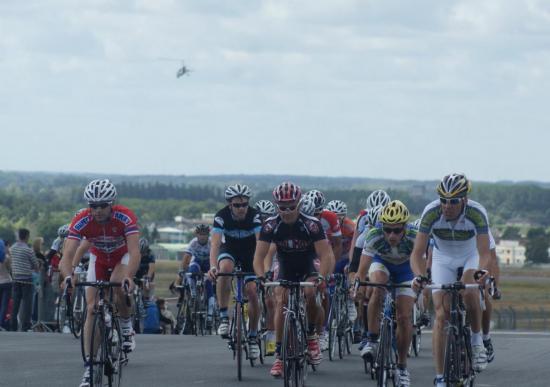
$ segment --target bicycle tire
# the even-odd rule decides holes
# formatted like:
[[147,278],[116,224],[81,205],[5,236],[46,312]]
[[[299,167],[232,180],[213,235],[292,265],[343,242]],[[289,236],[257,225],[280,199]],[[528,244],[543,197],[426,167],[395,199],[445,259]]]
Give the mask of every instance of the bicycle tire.
[[417,332],[414,336],[413,334],[413,352],[415,356],[416,357],[420,356],[419,355],[421,344],[422,337],[421,335],[421,331],[418,327]]
[[447,387],[454,387],[456,382],[458,381],[457,369],[460,365],[456,364],[459,360],[457,354],[457,348],[456,337],[455,333],[450,330],[448,334],[447,334],[445,350],[444,365],[444,377]]
[[237,305],[235,305],[235,325],[236,333],[234,337],[237,359],[237,366],[238,380],[241,381],[242,379],[242,354],[243,350],[242,345],[243,336],[242,327],[242,312],[241,308]]
[[328,337],[329,343],[328,349],[329,355],[329,360],[333,362],[335,358],[335,354],[338,326],[338,319],[337,321],[338,309],[336,299],[335,297],[329,309],[329,318],[328,331],[329,339]]
[[58,297],[57,304],[55,320],[56,318],[56,331],[62,334],[62,330],[64,325],[66,313],[66,301],[62,294],[61,293]]
[[386,387],[388,382],[388,377],[387,370],[389,357],[387,352],[390,351],[390,346],[388,330],[389,328],[387,322],[383,322],[381,328],[380,332],[380,336],[377,354],[375,363],[376,367],[376,371],[377,387]]
[[113,318],[112,333],[111,339],[108,342],[110,346],[109,354],[111,359],[112,371],[108,376],[108,381],[109,387],[120,387],[122,376],[122,360],[123,356],[122,343],[122,333],[119,320],[117,318]]
[[[107,352],[105,336],[105,326],[102,314],[98,312],[94,313],[94,318],[89,349],[90,349],[90,359],[89,363],[90,373],[90,386],[97,387],[103,387],[103,378],[105,374],[105,368]],[[98,344],[94,353],[94,347],[97,341]],[[98,334],[100,340],[96,340]]]
[[297,349],[296,340],[296,327],[292,313],[287,313],[285,317],[284,324],[283,339],[281,347],[283,366],[284,387],[296,387],[296,363],[295,361]]
[[[81,352],[82,358],[84,362],[86,362],[85,347],[85,335],[83,334],[80,335]],[[84,328],[87,316],[87,307],[85,307],[83,313],[82,322],[82,330],[84,330]]]
[[84,321],[86,306],[84,291],[81,287],[77,287],[75,293],[75,297],[73,297],[71,308],[72,310],[72,322],[71,331],[74,337],[78,339],[81,336],[84,323]]

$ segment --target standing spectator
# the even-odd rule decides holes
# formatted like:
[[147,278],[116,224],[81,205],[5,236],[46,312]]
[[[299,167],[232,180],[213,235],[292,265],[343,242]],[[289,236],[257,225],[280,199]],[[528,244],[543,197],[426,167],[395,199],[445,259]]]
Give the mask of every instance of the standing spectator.
[[32,247],[39,264],[39,271],[32,273],[33,279],[33,290],[32,317],[32,321],[39,321],[39,303],[43,298],[43,290],[45,274],[46,262],[46,258],[43,252],[43,246],[44,240],[41,236],[34,239]]
[[10,251],[12,259],[13,291],[13,310],[11,320],[11,331],[18,331],[18,314],[21,307],[21,314],[20,318],[22,331],[27,331],[31,326],[31,314],[33,290],[32,277],[32,271],[38,269],[38,261],[32,249],[28,244],[30,231],[22,228],[18,230],[18,241],[11,247]]
[[7,327],[5,320],[6,315],[11,294],[12,280],[10,273],[10,266],[11,262],[8,250],[3,240],[0,238],[0,328],[6,329]]

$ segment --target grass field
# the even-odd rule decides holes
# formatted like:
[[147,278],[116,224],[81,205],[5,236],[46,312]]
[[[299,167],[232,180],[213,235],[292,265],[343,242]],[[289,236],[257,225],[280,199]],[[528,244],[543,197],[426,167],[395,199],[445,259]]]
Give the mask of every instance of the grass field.
[[[530,328],[535,329],[541,326],[548,326],[550,329],[550,269],[516,268],[504,268],[501,272],[501,280],[500,289],[502,293],[502,299],[493,303],[494,307],[497,311],[509,311],[511,307],[517,312],[518,324],[518,328]],[[170,293],[168,289],[169,284],[176,278],[179,267],[179,262],[175,261],[157,261],[155,282],[156,284],[155,293],[157,297],[167,298],[174,297]],[[548,316],[548,322],[542,321],[543,317],[536,317],[537,312],[544,316]],[[533,321],[520,322],[520,320],[528,318]]]

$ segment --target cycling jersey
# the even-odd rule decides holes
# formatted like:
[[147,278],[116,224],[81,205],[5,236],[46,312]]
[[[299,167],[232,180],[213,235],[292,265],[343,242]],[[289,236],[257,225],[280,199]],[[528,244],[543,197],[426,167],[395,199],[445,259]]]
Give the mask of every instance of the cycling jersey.
[[63,245],[63,238],[57,237],[55,237],[57,238],[53,241],[50,249],[55,251],[59,253]]
[[487,213],[484,207],[475,201],[469,199],[465,205],[462,212],[456,220],[450,221],[446,220],[442,212],[440,201],[436,200],[426,206],[422,215],[419,231],[427,234],[431,233],[434,240],[434,246],[433,255],[434,259],[439,258],[447,258],[466,259],[470,257],[478,257],[477,244],[476,236],[480,234],[487,234],[489,231],[489,225]]
[[205,244],[199,243],[198,238],[194,237],[190,242],[184,252],[192,256],[191,262],[209,260],[210,251],[211,247],[211,241],[209,237]]
[[284,223],[279,215],[267,219],[262,227],[259,240],[269,243],[275,243],[277,247],[277,256],[279,264],[279,279],[295,281],[302,280],[306,276],[315,271],[313,261],[316,256],[314,245],[315,242],[326,239],[326,235],[323,229],[321,222],[315,218],[300,213],[296,222],[292,224],[288,224]]
[[368,228],[367,219],[368,210],[362,209],[359,213],[358,217],[357,218],[356,227],[358,234],[360,234],[364,231],[367,226]]
[[217,260],[228,259],[240,263],[243,271],[248,272],[253,272],[253,260],[256,243],[256,233],[259,233],[262,225],[259,213],[253,208],[249,207],[245,217],[242,221],[235,220],[228,205],[216,213],[214,220],[212,233],[217,233],[222,235],[224,239],[220,249],[220,254]]
[[375,227],[368,232],[365,241],[365,245],[363,250],[363,254],[372,257],[378,256],[383,260],[395,265],[399,265],[409,260],[411,252],[412,252],[417,231],[411,228],[406,228],[404,237],[401,240],[397,246],[393,247],[386,241],[383,230],[379,227]]
[[323,210],[320,215],[319,221],[320,221],[327,237],[329,240],[334,237],[341,237],[342,233],[340,225],[338,218],[336,214],[332,212],[327,210]]
[[98,223],[93,217],[89,208],[78,213],[74,217],[69,228],[69,234],[67,238],[80,241],[85,237],[91,244],[90,253],[95,256],[97,260],[102,261],[109,264],[119,262],[128,251],[126,240],[127,235],[138,234],[139,230],[137,223],[137,218],[131,210],[121,205],[113,205],[110,218],[106,223]]
[[355,228],[355,223],[349,218],[345,217],[343,223],[341,224],[342,238],[342,256],[347,257],[350,250]]
[[156,259],[154,255],[153,254],[149,252],[148,254],[142,255],[141,256],[140,265],[138,270],[135,275],[136,278],[142,278],[148,274],[149,270],[149,266],[151,263],[155,263]]

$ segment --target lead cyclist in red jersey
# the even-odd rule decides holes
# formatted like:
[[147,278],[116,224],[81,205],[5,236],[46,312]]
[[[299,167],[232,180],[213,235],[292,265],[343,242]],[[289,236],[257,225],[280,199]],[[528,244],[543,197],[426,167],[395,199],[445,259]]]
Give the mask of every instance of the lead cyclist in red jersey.
[[[72,262],[81,241],[85,238],[85,243],[90,245],[90,259],[87,280],[91,282],[101,280],[125,283],[130,288],[134,286],[132,279],[140,265],[139,231],[135,214],[126,207],[113,204],[117,195],[115,186],[108,180],[94,180],[87,185],[84,192],[84,197],[90,207],[77,213],[71,222],[69,229],[69,234],[65,242],[63,259],[61,263],[61,270],[66,279],[66,285],[70,285],[73,272],[79,262]],[[131,352],[135,347],[131,318],[131,308],[126,305],[124,294],[121,288],[114,288],[114,301],[119,312],[123,340],[122,347],[125,352]],[[84,327],[85,343],[90,343],[92,318],[97,289],[90,287],[86,288],[87,313]],[[85,363],[85,370],[80,387],[90,387],[89,366]],[[86,359],[90,361],[90,349],[85,345]]]

